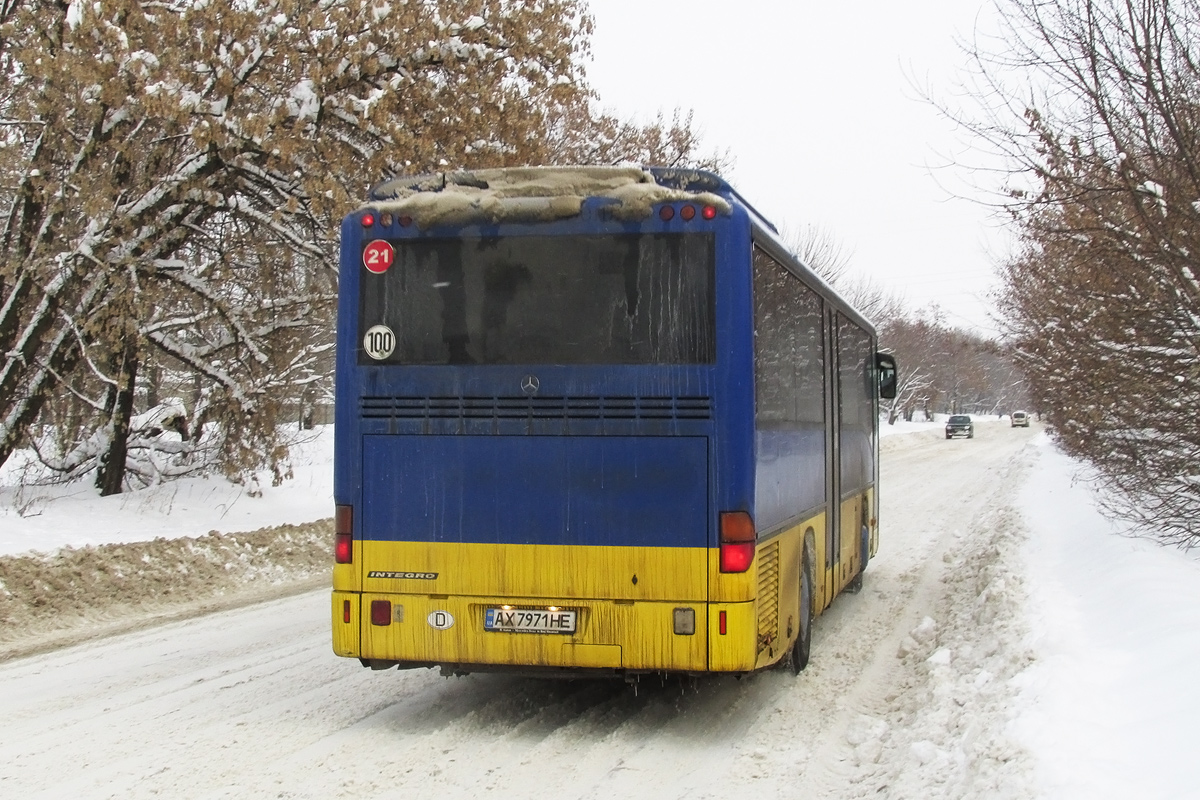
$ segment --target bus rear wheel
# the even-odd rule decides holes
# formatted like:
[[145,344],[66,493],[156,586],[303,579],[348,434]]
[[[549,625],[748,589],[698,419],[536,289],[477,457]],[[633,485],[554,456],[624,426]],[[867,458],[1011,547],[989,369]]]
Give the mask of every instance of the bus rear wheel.
[[812,600],[813,592],[812,561],[811,550],[807,542],[803,548],[801,568],[800,603],[800,629],[790,654],[790,660],[793,673],[798,675],[808,665],[811,643],[811,636],[813,620]]

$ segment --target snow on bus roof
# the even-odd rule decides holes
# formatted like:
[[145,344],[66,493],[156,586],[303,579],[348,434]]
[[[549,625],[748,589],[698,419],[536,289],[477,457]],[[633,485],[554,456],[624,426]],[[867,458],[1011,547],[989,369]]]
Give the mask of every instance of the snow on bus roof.
[[732,207],[724,197],[708,191],[692,191],[660,184],[652,172],[636,167],[528,167],[485,169],[396,178],[382,183],[372,189],[370,206],[381,211],[412,216],[420,228],[479,223],[544,222],[578,216],[586,198],[599,197],[614,201],[607,211],[616,219],[635,220],[649,217],[655,204],[677,201],[689,201],[711,205],[724,214],[730,213]]

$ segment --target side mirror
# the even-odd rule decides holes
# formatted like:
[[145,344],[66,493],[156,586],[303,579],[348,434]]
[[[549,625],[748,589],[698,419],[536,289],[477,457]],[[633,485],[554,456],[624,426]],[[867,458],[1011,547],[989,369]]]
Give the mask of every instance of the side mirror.
[[878,388],[880,399],[895,399],[897,392],[897,364],[894,356],[886,353],[876,353],[875,358],[876,373],[878,380]]

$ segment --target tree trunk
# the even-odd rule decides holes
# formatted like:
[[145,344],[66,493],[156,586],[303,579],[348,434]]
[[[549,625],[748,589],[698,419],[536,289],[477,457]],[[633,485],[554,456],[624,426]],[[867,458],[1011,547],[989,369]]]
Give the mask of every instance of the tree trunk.
[[131,420],[135,394],[134,390],[138,361],[136,333],[127,334],[122,350],[114,358],[117,368],[116,385],[110,389],[108,407],[112,434],[107,452],[101,458],[96,483],[102,497],[121,493],[123,488]]

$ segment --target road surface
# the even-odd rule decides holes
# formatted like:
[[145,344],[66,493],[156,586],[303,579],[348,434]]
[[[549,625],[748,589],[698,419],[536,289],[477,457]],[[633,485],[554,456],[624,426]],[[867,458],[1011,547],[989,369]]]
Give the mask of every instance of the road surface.
[[985,422],[971,440],[945,441],[938,431],[884,437],[880,553],[868,568],[863,593],[841,597],[815,624],[811,666],[798,677],[778,671],[739,680],[644,681],[635,689],[615,681],[558,682],[490,675],[444,678],[433,671],[369,671],[330,652],[327,592],[321,591],[131,633],[0,665],[0,796],[16,798],[439,798],[688,798],[762,797],[837,798],[1033,797],[1031,757],[1004,735],[1014,705],[1011,678],[1026,666],[1019,546],[1026,533],[1011,503],[1036,452],[1028,446],[1038,431]]

